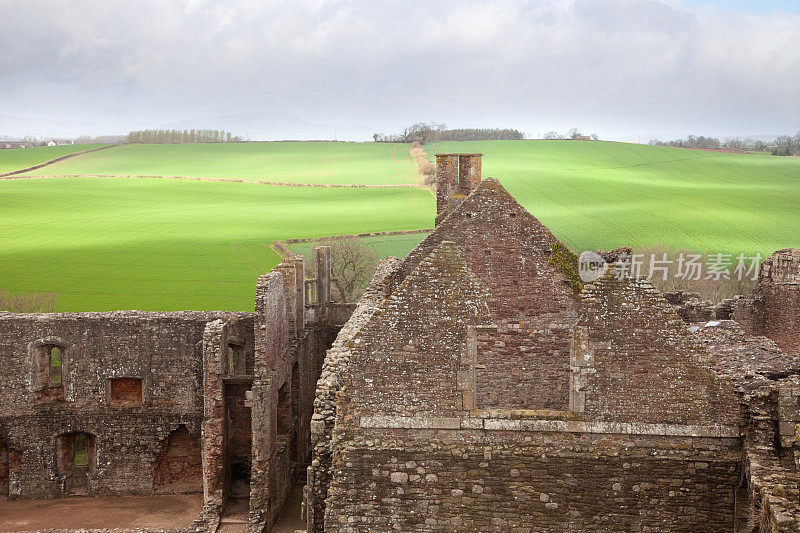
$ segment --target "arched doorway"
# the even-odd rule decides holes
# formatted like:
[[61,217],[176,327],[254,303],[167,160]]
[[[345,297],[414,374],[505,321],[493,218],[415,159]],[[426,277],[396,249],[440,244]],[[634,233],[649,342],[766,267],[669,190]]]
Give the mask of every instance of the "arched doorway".
[[176,493],[201,492],[203,488],[202,483],[202,462],[199,438],[190,434],[186,426],[181,425],[162,441],[161,450],[156,456],[153,467],[153,490],[158,493]]

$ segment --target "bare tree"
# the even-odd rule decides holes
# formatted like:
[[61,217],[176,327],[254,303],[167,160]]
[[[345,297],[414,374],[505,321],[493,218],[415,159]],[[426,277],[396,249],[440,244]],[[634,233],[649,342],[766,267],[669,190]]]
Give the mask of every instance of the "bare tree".
[[54,312],[56,307],[57,293],[25,292],[13,292],[6,290],[0,290],[0,311],[6,311],[16,313],[35,313]]
[[320,244],[331,247],[332,300],[340,302],[355,302],[360,297],[370,280],[379,261],[378,257],[371,247],[358,237],[353,236],[344,238],[327,240]]

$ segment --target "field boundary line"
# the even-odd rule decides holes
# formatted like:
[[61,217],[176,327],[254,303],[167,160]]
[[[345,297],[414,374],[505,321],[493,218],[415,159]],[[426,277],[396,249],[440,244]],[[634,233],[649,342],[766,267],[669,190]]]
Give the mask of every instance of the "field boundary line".
[[100,150],[113,148],[120,145],[107,145],[91,149],[67,154],[66,154],[39,164],[18,170],[15,170],[10,172],[0,173],[0,177],[4,178],[10,176],[34,170],[50,165],[68,158]]
[[[68,178],[79,178],[83,177],[94,178],[115,178],[128,179],[132,178],[159,179],[171,179],[216,182],[244,183],[273,186],[310,188],[359,188],[368,189],[403,188],[428,189],[424,186],[416,184],[324,184],[285,182],[262,180],[252,180],[233,178],[215,178],[205,177],[183,176],[139,175],[84,174],[33,175],[26,176],[1,174],[0,179],[4,180],[23,179]],[[16,172],[25,172],[25,170]]]
[[340,235],[309,238],[293,238],[275,241],[268,246],[282,258],[293,257],[298,255],[287,246],[289,245],[313,242],[319,242],[333,240],[342,240],[354,238],[363,238],[387,236],[407,235],[428,233],[432,232],[435,228],[425,228],[414,230],[402,230],[353,234],[346,234]]

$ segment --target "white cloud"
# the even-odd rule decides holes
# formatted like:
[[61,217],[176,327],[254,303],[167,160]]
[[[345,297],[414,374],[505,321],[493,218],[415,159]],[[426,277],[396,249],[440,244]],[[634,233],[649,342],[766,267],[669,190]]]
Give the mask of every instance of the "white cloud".
[[379,126],[418,120],[443,120],[455,124],[504,124],[537,131],[578,125],[603,131],[667,131],[676,133],[779,132],[800,129],[800,15],[784,13],[755,14],[712,8],[692,8],[677,0],[579,0],[470,2],[310,0],[241,1],[203,0],[119,2],[85,0],[81,2],[0,0],[0,113],[12,115],[108,119],[109,110],[119,109],[121,115],[159,123],[194,113],[286,109],[310,119],[343,119]]

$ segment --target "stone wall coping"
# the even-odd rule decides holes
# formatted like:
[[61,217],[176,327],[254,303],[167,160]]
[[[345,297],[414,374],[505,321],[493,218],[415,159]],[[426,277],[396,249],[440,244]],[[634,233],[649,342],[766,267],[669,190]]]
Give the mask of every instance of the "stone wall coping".
[[429,429],[548,432],[616,434],[712,438],[739,438],[741,434],[739,427],[714,424],[710,425],[693,425],[638,423],[592,421],[530,419],[487,418],[465,417],[407,417],[371,416],[360,418],[360,427],[375,429]]
[[0,321],[27,319],[42,320],[40,321],[53,320],[98,319],[134,319],[138,320],[161,319],[171,319],[197,321],[212,321],[216,319],[243,319],[255,316],[256,313],[236,311],[150,311],[128,310],[112,311],[75,312],[55,313],[16,313],[0,311]]

